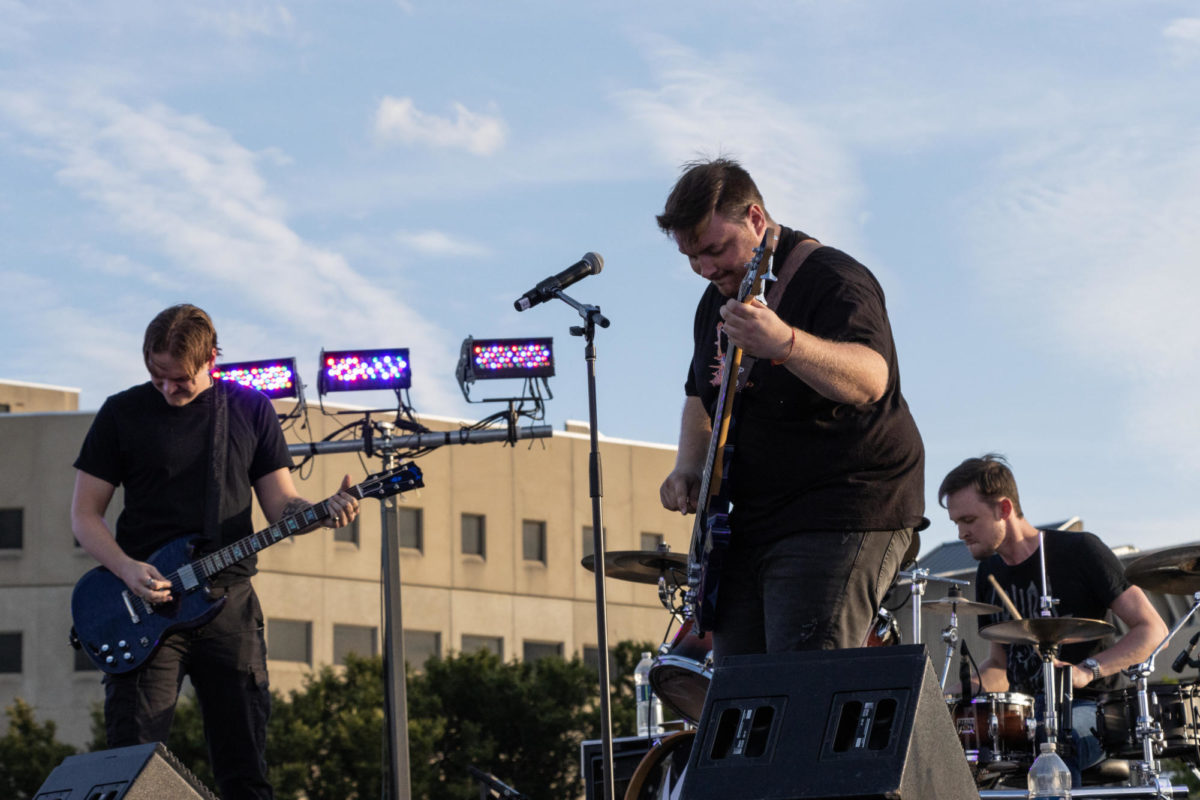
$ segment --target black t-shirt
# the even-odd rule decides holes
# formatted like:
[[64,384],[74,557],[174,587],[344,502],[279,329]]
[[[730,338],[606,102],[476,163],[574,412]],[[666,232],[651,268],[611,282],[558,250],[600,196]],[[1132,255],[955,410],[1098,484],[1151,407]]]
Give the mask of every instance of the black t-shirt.
[[[125,489],[123,509],[117,521],[116,541],[129,556],[143,560],[169,541],[181,536],[200,536],[204,532],[206,487],[210,461],[211,427],[215,391],[208,389],[182,408],[169,405],[149,381],[108,398],[97,413],[74,464],[77,469]],[[252,534],[252,482],[278,469],[291,466],[291,458],[270,401],[259,391],[225,383],[228,408],[227,466],[222,487],[220,547]],[[256,556],[252,555],[224,571],[217,583],[255,574]],[[200,551],[217,549],[206,541]]]
[[[1047,579],[1050,585],[1050,595],[1060,601],[1052,611],[1053,616],[1092,619],[1111,622],[1110,607],[1117,597],[1130,587],[1119,560],[1099,538],[1088,532],[1046,531],[1044,535]],[[977,565],[976,594],[979,601],[1004,607],[988,577],[992,574],[1009,595],[1018,612],[1026,618],[1039,616],[1042,591],[1040,550],[1036,550],[1028,559],[1010,567],[997,554],[983,560]],[[1007,675],[1011,692],[1034,695],[1042,692],[1042,662],[1033,645],[1005,645],[1007,656]],[[1059,657],[1064,662],[1077,664],[1092,654],[1111,647],[1114,637],[1110,636],[1104,639],[1061,646]],[[979,616],[979,629],[1011,618],[1006,610],[997,614]],[[1120,679],[1114,674],[1089,687],[1099,689],[1112,688]]]
[[[733,506],[731,525],[742,540],[762,541],[805,530],[891,530],[922,526],[924,453],[921,437],[901,392],[898,363],[882,290],[870,271],[850,256],[829,246],[812,252],[792,278],[776,310],[781,318],[795,327],[826,340],[864,344],[879,353],[888,365],[888,382],[880,401],[858,406],[829,401],[782,366],[771,365],[768,359],[757,359],[735,410],[733,463],[729,473]],[[700,398],[711,415],[719,393],[721,360],[725,349],[719,311],[726,299],[710,284],[697,307],[694,326],[694,351],[685,386],[686,394]],[[783,227],[773,266],[777,270],[805,234]]]

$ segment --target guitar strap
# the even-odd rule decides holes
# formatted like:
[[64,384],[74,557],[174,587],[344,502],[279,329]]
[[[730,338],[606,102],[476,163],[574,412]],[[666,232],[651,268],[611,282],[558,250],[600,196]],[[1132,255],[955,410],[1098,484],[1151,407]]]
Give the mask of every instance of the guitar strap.
[[228,423],[228,402],[225,381],[214,380],[213,389],[213,405],[210,423],[210,463],[207,476],[205,492],[205,510],[203,538],[213,550],[220,546],[220,538],[222,489],[227,469],[227,452],[229,428]]
[[[810,254],[824,245],[813,239],[806,239],[794,246],[784,261],[778,272],[774,281],[766,293],[766,304],[772,310],[776,310],[782,298],[791,279]],[[757,360],[754,356],[743,354],[737,388],[740,391],[748,381],[751,370]]]

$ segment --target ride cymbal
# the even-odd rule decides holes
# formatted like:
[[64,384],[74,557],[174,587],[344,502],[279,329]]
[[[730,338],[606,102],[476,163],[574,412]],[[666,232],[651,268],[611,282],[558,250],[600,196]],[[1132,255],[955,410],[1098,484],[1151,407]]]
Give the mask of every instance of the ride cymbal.
[[1092,619],[1067,617],[1033,617],[1016,620],[1010,620],[983,627],[979,633],[983,638],[1000,643],[1037,645],[1054,644],[1070,644],[1098,639],[1115,632],[1114,626],[1106,622]]

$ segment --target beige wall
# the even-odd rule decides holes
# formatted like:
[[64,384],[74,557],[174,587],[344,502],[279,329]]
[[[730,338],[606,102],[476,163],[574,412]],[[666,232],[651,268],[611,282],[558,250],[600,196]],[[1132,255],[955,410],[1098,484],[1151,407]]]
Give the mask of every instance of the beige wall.
[[0,408],[7,407],[7,413],[20,413],[58,411],[74,411],[78,409],[80,389],[51,386],[24,382],[0,380]]
[[[555,432],[553,437],[510,447],[499,443],[445,446],[418,460],[427,487],[401,496],[399,505],[423,509],[424,549],[401,551],[403,628],[440,633],[442,654],[461,649],[463,635],[503,637],[505,659],[520,658],[524,642],[560,643],[567,656],[597,644],[594,575],[579,565],[584,552],[581,529],[591,525],[586,432]],[[0,553],[0,632],[21,632],[24,657],[21,674],[0,674],[0,703],[7,707],[17,695],[34,704],[39,719],[55,719],[62,739],[80,745],[88,739],[88,708],[102,698],[98,672],[75,672],[73,651],[66,644],[71,586],[94,562],[74,545],[69,526],[69,503],[74,472],[71,465],[93,413],[0,415],[0,508],[24,508],[23,548]],[[260,554],[260,573],[254,580],[268,620],[285,619],[311,622],[312,664],[271,659],[272,685],[283,690],[299,688],[306,672],[334,660],[334,624],[379,627],[382,598],[380,582],[380,503],[370,499],[363,502],[358,544],[337,541],[327,529],[281,543]],[[673,447],[601,439],[607,550],[639,550],[641,532],[662,533],[674,551],[686,551],[690,522],[658,505],[658,485],[675,460]],[[610,644],[626,639],[660,641],[669,620],[653,586],[609,579],[607,586]],[[381,467],[381,459],[339,454],[318,456],[295,475],[300,492],[314,501],[333,493],[344,473],[357,482]],[[486,558],[461,553],[460,517],[464,512],[486,516]],[[524,519],[546,521],[547,563],[524,560],[520,528]],[[319,439],[347,420],[322,418],[314,409],[310,416],[312,439]],[[424,424],[440,429],[455,427],[449,421],[427,418]],[[267,525],[256,511],[256,528]]]

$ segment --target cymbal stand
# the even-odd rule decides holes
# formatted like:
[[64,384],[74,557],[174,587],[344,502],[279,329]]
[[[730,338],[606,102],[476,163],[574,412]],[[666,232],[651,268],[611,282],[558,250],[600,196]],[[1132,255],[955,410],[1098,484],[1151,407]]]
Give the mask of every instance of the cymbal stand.
[[969,581],[959,580],[932,576],[927,568],[915,568],[911,570],[899,572],[897,577],[910,579],[910,590],[913,602],[913,644],[921,644],[921,599],[925,592],[926,584],[930,581],[949,584],[955,586],[970,585]]
[[1161,765],[1156,756],[1164,742],[1164,734],[1160,722],[1151,718],[1148,686],[1150,677],[1155,669],[1155,658],[1168,645],[1176,633],[1187,623],[1200,607],[1200,592],[1195,592],[1193,596],[1192,606],[1184,616],[1180,618],[1162,641],[1144,662],[1127,668],[1124,672],[1137,682],[1138,712],[1136,734],[1143,746],[1143,760],[1135,764],[1135,769],[1141,778],[1141,782],[1147,785],[1162,785],[1163,781],[1160,777]]
[[[957,604],[952,602],[949,619],[949,623],[942,631],[941,638],[946,644],[946,652],[940,676],[940,688],[945,691],[950,665],[954,656],[955,646],[959,639],[957,623]],[[961,598],[962,595],[958,585],[952,585],[947,595],[947,599]]]

